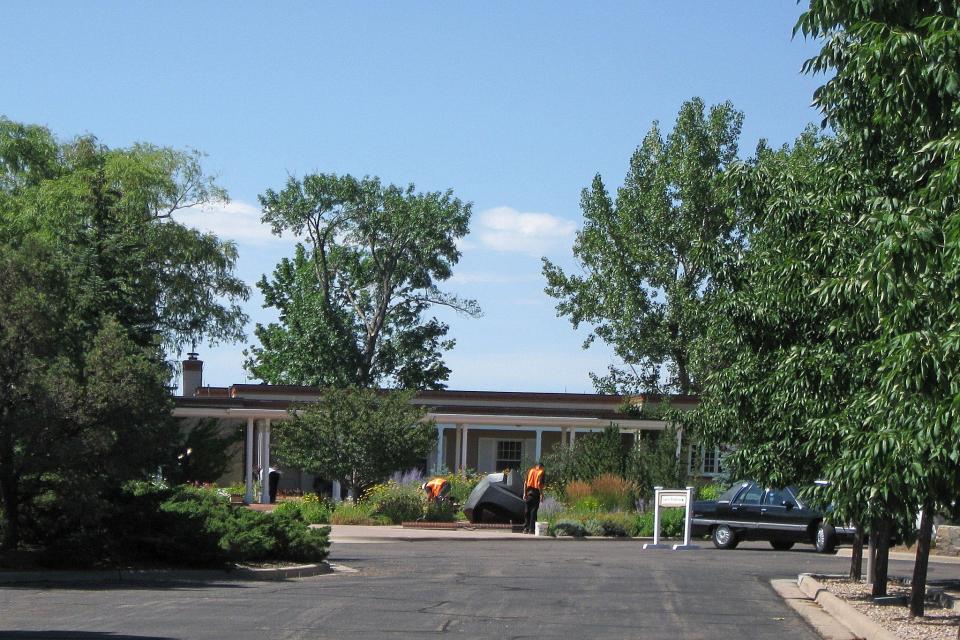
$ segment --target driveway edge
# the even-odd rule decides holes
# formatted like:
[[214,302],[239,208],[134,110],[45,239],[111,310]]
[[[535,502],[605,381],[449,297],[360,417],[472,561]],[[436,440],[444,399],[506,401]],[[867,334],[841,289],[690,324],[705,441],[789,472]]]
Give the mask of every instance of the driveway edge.
[[308,577],[332,573],[337,570],[325,562],[291,566],[266,568],[241,567],[225,570],[179,570],[175,569],[139,570],[59,571],[24,571],[0,572],[0,584],[59,583],[88,583],[109,584],[165,582],[203,582],[225,580],[244,580],[267,581],[285,580]]
[[807,598],[817,604],[827,613],[853,633],[855,637],[867,640],[897,640],[897,636],[879,625],[840,598],[831,593],[810,574],[800,574],[796,582],[798,590]]

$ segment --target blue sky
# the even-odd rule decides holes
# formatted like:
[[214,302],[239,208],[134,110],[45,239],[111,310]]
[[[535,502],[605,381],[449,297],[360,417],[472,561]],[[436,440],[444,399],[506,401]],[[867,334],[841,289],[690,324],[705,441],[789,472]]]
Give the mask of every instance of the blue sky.
[[[816,51],[816,45],[790,35],[802,8],[790,0],[674,2],[338,2],[231,3],[194,1],[161,3],[93,2],[6,3],[1,44],[0,113],[16,120],[46,125],[63,138],[90,132],[112,147],[140,141],[206,151],[205,166],[230,193],[233,203],[221,211],[183,215],[182,220],[236,239],[240,252],[239,274],[251,285],[292,250],[289,239],[274,239],[258,223],[257,194],[282,185],[288,175],[325,172],[377,175],[387,182],[415,183],[420,190],[451,190],[475,207],[462,259],[446,289],[478,300],[486,313],[480,320],[437,314],[449,322],[458,347],[448,355],[451,389],[591,392],[588,371],[602,371],[617,360],[604,344],[581,350],[585,330],[575,331],[543,292],[540,255],[573,268],[570,246],[580,224],[579,193],[600,172],[611,189],[621,183],[631,154],[655,119],[668,129],[683,101],[697,95],[710,104],[729,99],[746,114],[740,155],[749,156],[760,137],[779,144],[792,140],[818,114],[808,105],[819,80],[799,74],[802,62]],[[206,383],[220,385],[246,381],[241,354],[245,344],[201,347]],[[255,289],[247,310],[255,322],[273,318]]]

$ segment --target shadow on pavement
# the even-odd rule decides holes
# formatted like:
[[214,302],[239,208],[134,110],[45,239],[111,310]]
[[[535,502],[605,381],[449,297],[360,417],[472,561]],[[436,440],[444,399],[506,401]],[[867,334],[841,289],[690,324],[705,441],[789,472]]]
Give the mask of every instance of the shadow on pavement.
[[117,634],[110,632],[70,631],[57,630],[53,631],[8,631],[0,629],[0,640],[175,640],[166,637]]
[[[54,590],[114,591],[123,590],[133,591],[138,590],[195,590],[215,588],[220,589],[248,589],[252,584],[239,581],[219,579],[206,581],[196,580],[111,581],[83,580],[71,581],[41,580],[36,581],[12,582],[0,582],[0,588],[7,590]],[[12,632],[0,631],[0,640],[9,637],[2,634]],[[257,584],[269,583],[266,581],[258,581]],[[14,637],[33,637],[31,636],[10,636]],[[280,580],[268,582],[286,582]],[[103,636],[112,638],[121,636]]]

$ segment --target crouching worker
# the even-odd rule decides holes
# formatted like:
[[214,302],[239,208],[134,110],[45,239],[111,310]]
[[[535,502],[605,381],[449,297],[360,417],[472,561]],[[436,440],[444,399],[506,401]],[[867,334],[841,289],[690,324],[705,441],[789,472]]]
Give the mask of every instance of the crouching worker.
[[525,519],[523,533],[534,534],[537,520],[538,510],[543,493],[544,485],[544,469],[542,463],[538,463],[528,471],[524,487]]
[[445,499],[450,492],[451,486],[447,480],[441,477],[436,477],[420,486],[425,491],[429,502],[439,503]]

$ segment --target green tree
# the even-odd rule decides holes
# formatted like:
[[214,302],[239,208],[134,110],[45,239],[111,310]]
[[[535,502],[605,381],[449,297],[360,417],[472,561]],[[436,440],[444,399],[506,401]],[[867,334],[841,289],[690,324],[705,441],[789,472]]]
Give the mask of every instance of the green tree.
[[[872,243],[854,274],[838,280],[824,293],[845,300],[858,295],[877,311],[879,338],[868,346],[879,360],[878,385],[860,399],[866,418],[861,429],[849,438],[844,468],[854,482],[875,473],[881,455],[888,481],[867,486],[882,499],[901,489],[903,499],[914,505],[923,505],[925,515],[942,508],[960,492],[960,387],[954,374],[960,365],[960,303],[956,294],[960,276],[960,9],[956,2],[924,1],[889,3],[873,0],[851,3],[834,0],[813,0],[795,29],[824,42],[820,54],[807,63],[808,72],[833,73],[814,96],[828,123],[845,135],[850,156],[859,159],[865,191],[871,194],[856,224],[871,231]],[[930,522],[926,518],[920,533],[910,612],[922,616]]]
[[154,472],[177,441],[177,426],[172,420],[165,349],[175,350],[199,338],[214,341],[240,337],[245,317],[237,304],[248,295],[245,285],[231,274],[237,253],[233,245],[183,227],[170,217],[180,208],[222,198],[224,193],[201,173],[198,155],[145,145],[110,150],[89,136],[61,143],[47,129],[0,119],[0,341],[0,504],[4,513],[3,547],[13,548],[23,539],[41,543],[56,540],[61,548],[66,540],[94,534],[107,501],[122,481]]
[[96,300],[89,297],[78,274],[60,254],[30,245],[16,249],[0,244],[0,357],[0,502],[4,518],[2,548],[14,549],[24,537],[35,543],[56,542],[63,547],[94,533],[102,514],[102,500],[118,483],[154,470],[176,436],[176,426],[169,415],[173,405],[166,387],[171,373],[158,350],[138,346],[115,320],[104,316],[93,332],[76,310]]
[[290,178],[282,191],[267,190],[260,198],[265,220],[277,235],[287,232],[302,238],[292,259],[282,259],[269,281],[265,276],[258,284],[268,305],[280,311],[280,322],[255,327],[260,346],[251,346],[246,365],[253,375],[270,383],[370,387],[386,384],[400,388],[443,388],[450,371],[443,362],[443,352],[452,348],[455,342],[447,338],[448,326],[435,318],[423,318],[430,308],[439,304],[476,317],[480,312],[477,303],[442,292],[437,285],[450,277],[460,255],[455,242],[467,233],[471,207],[447,192],[416,193],[413,187],[384,186],[375,178],[313,174],[301,180]]
[[202,338],[213,342],[241,340],[246,317],[238,304],[249,297],[246,285],[233,275],[237,254],[235,245],[184,226],[171,217],[182,208],[225,200],[227,194],[202,172],[199,155],[141,143],[125,149],[110,149],[89,136],[59,143],[49,130],[0,118],[0,240],[16,246],[29,237],[44,238],[88,270],[86,288],[98,297],[98,304],[90,309],[95,316],[104,313],[115,317],[141,346],[153,345],[159,337],[166,349],[175,351]]
[[685,394],[695,392],[699,383],[698,343],[702,334],[701,302],[714,288],[713,266],[719,254],[730,251],[737,241],[737,219],[723,175],[736,159],[743,116],[729,102],[711,107],[708,112],[699,97],[682,104],[674,129],[664,138],[656,122],[632,157],[625,181],[613,202],[599,174],[590,188],[583,191],[581,205],[585,222],[572,248],[585,275],[569,275],[545,258],[542,269],[547,281],[546,293],[559,300],[557,314],[568,316],[575,327],[585,322],[594,326],[584,348],[598,337],[612,345],[629,370],[610,369],[607,376],[592,375],[596,389],[606,392],[673,391]]
[[[774,150],[761,143],[755,158],[730,172],[742,213],[745,250],[731,255],[718,270],[718,290],[708,306],[705,334],[717,366],[705,377],[699,408],[683,418],[708,444],[732,444],[736,446],[724,463],[737,476],[756,479],[771,486],[813,486],[814,479],[837,478],[826,501],[833,501],[837,517],[849,517],[863,524],[871,521],[863,490],[848,490],[845,473],[833,464],[844,455],[849,435],[859,429],[864,416],[857,399],[876,382],[877,358],[862,346],[876,337],[876,323],[867,306],[822,293],[831,281],[854,271],[871,238],[868,232],[854,224],[863,201],[859,178],[840,140],[820,136],[810,128],[792,146]],[[873,504],[886,514],[896,500]],[[870,482],[886,480],[878,473]]]
[[396,391],[382,392],[359,388],[327,388],[320,401],[292,411],[292,420],[277,426],[274,452],[282,464],[328,478],[336,478],[357,496],[370,486],[383,480],[399,469],[406,469],[421,465],[436,441],[436,431],[432,422],[424,420],[426,409],[412,404],[414,391]]

